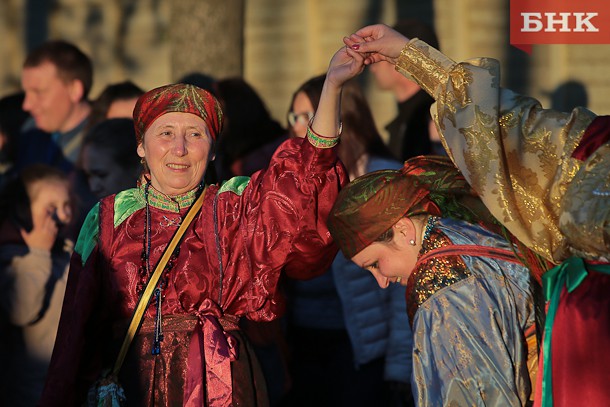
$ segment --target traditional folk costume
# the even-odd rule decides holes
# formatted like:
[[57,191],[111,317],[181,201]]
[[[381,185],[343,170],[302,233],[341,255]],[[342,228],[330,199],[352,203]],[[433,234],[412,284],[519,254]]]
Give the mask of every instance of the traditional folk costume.
[[543,371],[537,389],[536,404],[544,406],[610,405],[610,393],[607,389],[609,378],[610,353],[592,351],[610,348],[610,265],[610,117],[596,115],[581,107],[567,114],[543,109],[537,100],[500,88],[499,62],[483,58],[457,63],[421,41],[414,39],[406,45],[397,61],[396,69],[419,84],[437,100],[430,110],[449,155],[495,217],[524,244],[558,266],[544,275],[544,288],[548,309],[542,358]]
[[427,216],[421,250],[415,267],[409,278],[406,292],[407,306],[414,336],[412,387],[417,406],[463,405],[527,405],[532,388],[527,359],[536,359],[535,322],[532,279],[517,246],[503,235],[501,226],[494,220],[457,170],[448,159],[419,157],[407,161],[401,171],[379,171],[363,176],[350,183],[340,194],[328,220],[329,229],[346,257],[351,258],[367,246],[376,241],[402,217]]
[[[348,179],[333,148],[316,148],[306,139],[290,139],[279,148],[267,169],[252,176],[231,179],[221,187],[214,185],[170,197],[154,189],[145,178],[139,187],[105,198],[89,213],[75,248],[60,327],[42,405],[67,406],[82,403],[89,387],[104,369],[112,365],[141,292],[152,268],[157,262],[188,209],[200,193],[204,194],[203,206],[170,259],[161,279],[160,290],[153,298],[119,375],[129,405],[267,406],[265,384],[251,349],[238,329],[238,318],[244,317],[259,321],[273,320],[282,313],[283,301],[276,289],[282,271],[295,278],[311,277],[315,270],[326,270],[337,253],[324,222],[340,187]],[[147,126],[159,116],[170,111],[193,113],[204,119],[214,137],[220,131],[222,114],[217,101],[206,92],[188,85],[171,85],[145,94],[135,108],[136,133],[141,141]]]

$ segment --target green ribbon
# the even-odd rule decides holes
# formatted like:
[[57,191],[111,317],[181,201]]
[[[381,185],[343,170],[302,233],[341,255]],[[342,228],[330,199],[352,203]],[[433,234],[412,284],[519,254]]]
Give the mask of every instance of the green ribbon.
[[543,276],[543,287],[545,298],[549,303],[544,329],[543,350],[543,370],[541,407],[553,407],[552,385],[551,346],[552,331],[562,290],[564,285],[569,293],[573,292],[584,280],[588,274],[587,268],[592,271],[610,274],[610,265],[586,265],[582,258],[573,257],[566,260],[561,264],[546,272]]

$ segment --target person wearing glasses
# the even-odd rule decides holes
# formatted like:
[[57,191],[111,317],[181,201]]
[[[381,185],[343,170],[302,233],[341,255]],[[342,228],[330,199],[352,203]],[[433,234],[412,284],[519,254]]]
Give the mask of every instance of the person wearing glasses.
[[[297,400],[305,400],[302,405],[343,405],[358,406],[381,405],[392,406],[408,405],[411,398],[409,380],[411,367],[411,334],[404,306],[405,288],[397,284],[388,290],[381,289],[372,276],[338,253],[328,272],[319,277],[305,281],[286,279],[289,304],[287,315],[288,339],[293,351],[292,378],[293,387],[290,396]],[[384,169],[397,169],[402,166],[391,154],[378,132],[368,103],[358,83],[351,80],[344,85],[341,97],[342,140],[338,147],[338,156],[346,168],[351,180],[368,172]],[[319,75],[304,82],[293,95],[288,115],[289,131],[295,137],[305,137],[308,125],[318,108],[327,75]]]
[[[311,102],[306,99],[302,99],[304,111],[298,112],[290,111],[287,116],[290,130],[293,136],[301,137],[301,138],[305,137],[305,133],[307,126],[309,122],[313,116],[313,112],[309,106],[311,106]],[[302,108],[296,106],[293,108],[297,109],[302,110]]]

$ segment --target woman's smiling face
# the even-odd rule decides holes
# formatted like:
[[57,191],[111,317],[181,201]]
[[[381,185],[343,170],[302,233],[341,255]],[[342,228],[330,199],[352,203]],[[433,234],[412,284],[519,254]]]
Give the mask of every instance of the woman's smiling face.
[[145,159],[150,172],[152,186],[161,192],[171,196],[186,193],[196,188],[202,180],[205,173],[212,148],[213,142],[206,124],[202,118],[193,114],[178,112],[170,112],[159,117],[149,126],[144,135],[143,141],[137,148],[138,155]]

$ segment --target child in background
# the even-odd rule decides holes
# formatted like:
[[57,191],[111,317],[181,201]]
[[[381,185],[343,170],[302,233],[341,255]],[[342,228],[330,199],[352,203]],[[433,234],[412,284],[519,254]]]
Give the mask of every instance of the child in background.
[[42,391],[55,340],[66,285],[71,247],[71,242],[64,238],[65,227],[72,219],[72,203],[68,179],[62,171],[42,164],[35,164],[23,170],[21,174],[8,184],[0,197],[0,333],[0,362],[2,367],[0,375],[0,406],[35,406]]

